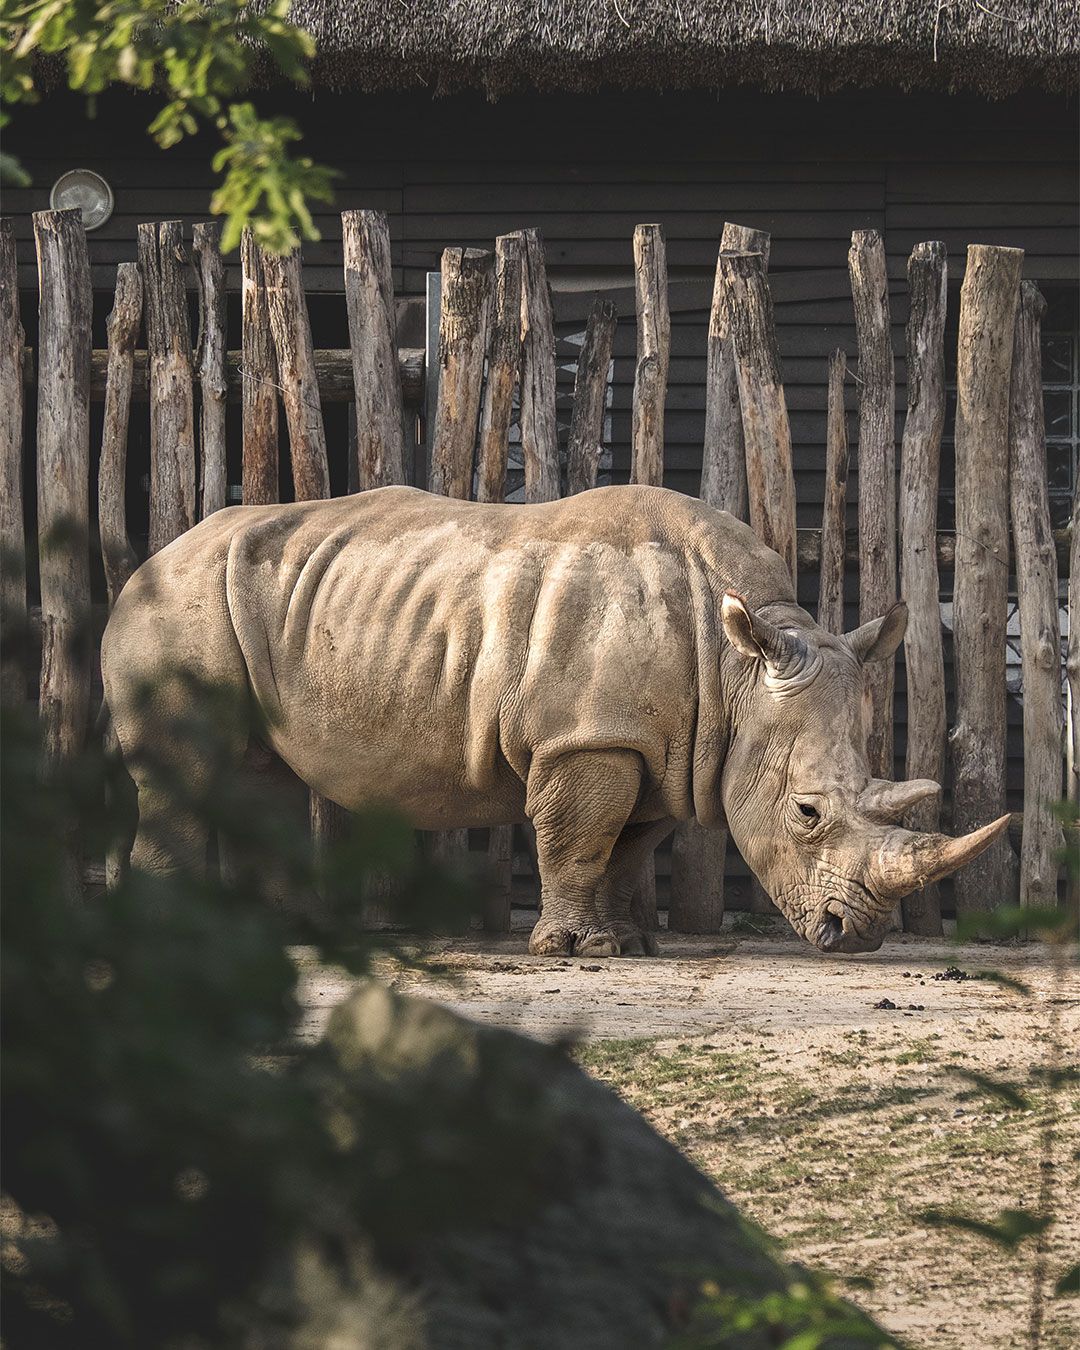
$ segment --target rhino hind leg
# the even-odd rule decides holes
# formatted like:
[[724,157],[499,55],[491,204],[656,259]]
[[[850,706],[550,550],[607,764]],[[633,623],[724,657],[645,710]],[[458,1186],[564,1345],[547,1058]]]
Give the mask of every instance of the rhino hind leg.
[[533,955],[573,955],[592,958],[636,954],[649,950],[648,939],[631,921],[629,890],[610,884],[608,873],[614,859],[619,873],[627,822],[638,800],[642,775],[641,759],[632,751],[580,751],[534,766],[529,781],[527,809],[536,832],[542,894],[541,915],[530,938],[529,949]]

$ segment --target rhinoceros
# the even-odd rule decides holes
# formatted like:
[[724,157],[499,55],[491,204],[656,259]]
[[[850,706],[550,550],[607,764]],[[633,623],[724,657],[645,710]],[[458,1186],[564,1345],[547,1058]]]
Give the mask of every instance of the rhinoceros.
[[197,786],[213,771],[208,751],[168,730],[202,682],[239,690],[252,714],[232,724],[230,752],[241,758],[254,728],[306,785],[350,811],[384,801],[424,829],[533,822],[543,903],[528,946],[533,954],[598,957],[654,950],[654,941],[634,918],[630,901],[645,858],[680,820],[728,828],[745,860],[797,932],[825,952],[874,951],[901,896],[958,869],[1004,831],[1008,816],[958,839],[900,828],[905,810],[941,789],[930,781],[895,783],[870,777],[862,666],[892,658],[907,626],[903,603],[845,636],[830,635],[798,606],[785,562],[737,519],[678,492],[616,485],[543,505],[477,505],[398,486],[332,500],[221,510],[150,558],[124,587],[102,642],[106,703],[138,789],[139,819],[132,864],[151,871],[196,865],[205,858],[206,828],[144,766],[156,756]]

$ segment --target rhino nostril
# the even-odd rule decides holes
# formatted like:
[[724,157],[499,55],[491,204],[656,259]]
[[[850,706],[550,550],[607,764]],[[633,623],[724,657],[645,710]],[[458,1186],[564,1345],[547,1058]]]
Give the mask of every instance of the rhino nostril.
[[844,939],[845,935],[841,918],[832,912],[828,912],[823,916],[819,931],[818,945],[821,950],[830,951],[836,949]]

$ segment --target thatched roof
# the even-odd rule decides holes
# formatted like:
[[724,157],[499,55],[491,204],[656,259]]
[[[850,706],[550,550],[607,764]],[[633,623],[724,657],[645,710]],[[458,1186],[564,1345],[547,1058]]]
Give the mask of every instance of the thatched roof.
[[1080,5],[1071,0],[298,0],[292,14],[316,36],[320,53],[315,80],[324,86],[372,90],[425,86],[437,92],[476,87],[494,95],[530,88],[590,91],[600,88],[715,89],[739,84],[820,94],[847,87],[889,86],[902,89],[971,90],[996,98],[1031,86],[1064,93],[1076,90],[1080,45]]

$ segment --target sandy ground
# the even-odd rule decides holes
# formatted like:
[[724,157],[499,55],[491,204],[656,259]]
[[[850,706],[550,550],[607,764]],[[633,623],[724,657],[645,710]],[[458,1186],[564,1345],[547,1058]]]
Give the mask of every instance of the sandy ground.
[[[874,1287],[849,1293],[909,1345],[936,1350],[1027,1346],[1035,1253],[1030,1240],[1013,1253],[963,1231],[932,1227],[923,1216],[934,1206],[989,1221],[1003,1208],[1035,1207],[1048,1093],[1029,1076],[1043,1065],[1056,1037],[1059,1062],[1080,1064],[1080,985],[1075,964],[1056,972],[1045,947],[962,946],[897,935],[873,955],[826,958],[792,937],[726,932],[713,939],[662,936],[661,958],[596,961],[530,958],[523,933],[493,940],[474,935],[424,943],[428,969],[422,972],[383,962],[379,972],[397,988],[438,1000],[471,1017],[545,1039],[574,1037],[579,1059],[651,1120],[798,1258],[841,1279],[870,1277]],[[1057,1219],[1050,1232],[1047,1266],[1054,1277],[1080,1255],[1080,1099],[1075,1081],[1053,1095],[1052,1183]],[[348,992],[349,981],[299,953],[305,1038],[317,1036],[332,1006]],[[1042,1346],[1080,1346],[1080,1298],[1047,1300]],[[971,1083],[972,1072],[1028,1084],[1028,1110],[1010,1109]],[[1028,994],[973,976],[994,969],[1028,985]],[[953,967],[969,978],[938,978]]]

